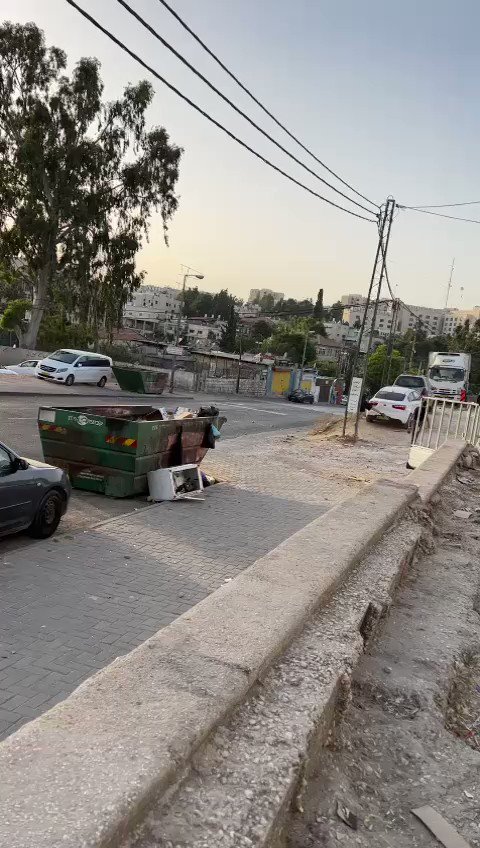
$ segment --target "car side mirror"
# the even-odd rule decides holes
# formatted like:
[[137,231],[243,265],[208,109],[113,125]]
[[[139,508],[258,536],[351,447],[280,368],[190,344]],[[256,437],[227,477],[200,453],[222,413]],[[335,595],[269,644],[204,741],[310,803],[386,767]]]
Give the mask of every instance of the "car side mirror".
[[27,461],[24,459],[20,457],[14,457],[12,461],[12,470],[14,471],[23,470],[27,470],[29,466]]
[[74,367],[78,368],[81,367],[82,367],[82,363],[76,363]]

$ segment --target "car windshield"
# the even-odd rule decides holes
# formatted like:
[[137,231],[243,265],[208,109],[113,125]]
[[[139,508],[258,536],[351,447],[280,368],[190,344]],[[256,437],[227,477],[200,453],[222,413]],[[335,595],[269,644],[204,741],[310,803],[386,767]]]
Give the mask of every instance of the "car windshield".
[[390,391],[379,391],[375,396],[376,399],[388,400],[397,401],[401,401],[405,399],[405,393],[394,392]]
[[463,382],[465,375],[464,369],[444,366],[435,366],[430,369],[430,376],[433,380],[451,382],[455,383],[459,382]]
[[63,350],[57,350],[48,357],[49,359],[69,364],[71,364],[78,358],[78,354]]
[[395,381],[395,385],[413,389],[416,388],[424,388],[424,378],[422,377],[411,375],[403,375],[398,377]]

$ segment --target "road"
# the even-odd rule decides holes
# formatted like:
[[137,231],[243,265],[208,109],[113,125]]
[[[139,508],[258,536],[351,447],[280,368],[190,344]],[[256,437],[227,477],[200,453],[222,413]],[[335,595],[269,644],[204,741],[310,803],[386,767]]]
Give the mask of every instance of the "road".
[[[306,406],[288,403],[283,400],[223,397],[204,395],[175,396],[147,399],[98,391],[90,396],[65,394],[61,404],[83,407],[96,404],[121,403],[165,405],[169,408],[180,406],[207,406],[214,403],[229,420],[222,430],[222,440],[228,440],[245,435],[294,428],[309,427],[318,416],[333,411],[341,416],[342,410],[329,407]],[[59,398],[50,396],[15,396],[0,393],[1,423],[1,440],[24,456],[39,460],[43,459],[37,428],[37,413],[40,406],[60,406]],[[132,512],[148,505],[145,498],[115,500],[93,493],[74,491],[68,512],[61,525],[61,534],[69,534],[90,528],[112,517]],[[0,541],[2,552],[32,544],[28,537],[18,536]]]

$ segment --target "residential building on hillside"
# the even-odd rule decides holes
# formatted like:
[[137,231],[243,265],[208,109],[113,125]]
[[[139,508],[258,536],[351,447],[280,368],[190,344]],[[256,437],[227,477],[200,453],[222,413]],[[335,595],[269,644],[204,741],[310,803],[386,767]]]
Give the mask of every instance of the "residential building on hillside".
[[463,310],[455,309],[448,309],[444,310],[443,333],[446,335],[453,335],[457,326],[463,326],[467,320],[469,321],[471,326],[480,318],[480,306],[476,306],[472,308]]
[[167,286],[143,285],[133,293],[130,299],[126,304],[123,311],[123,326],[143,333],[145,337],[150,338],[162,332],[166,337],[174,335],[180,309],[180,290]]
[[413,329],[419,325],[421,329],[426,332],[428,336],[434,336],[442,334],[444,330],[444,326],[445,310],[441,308],[436,308],[402,304],[397,315],[397,332],[403,334],[409,329]]
[[186,323],[186,341],[189,346],[201,347],[203,349],[207,349],[215,347],[220,343],[227,324],[227,322],[213,317],[192,317]]
[[261,312],[261,307],[258,303],[254,303],[249,301],[249,302],[239,305],[234,306],[235,311],[240,318],[254,318],[259,316]]
[[284,299],[284,293],[274,291],[266,288],[260,289],[251,289],[249,296],[249,302],[258,301],[265,297],[270,295],[273,296],[274,305],[277,305],[280,301]]

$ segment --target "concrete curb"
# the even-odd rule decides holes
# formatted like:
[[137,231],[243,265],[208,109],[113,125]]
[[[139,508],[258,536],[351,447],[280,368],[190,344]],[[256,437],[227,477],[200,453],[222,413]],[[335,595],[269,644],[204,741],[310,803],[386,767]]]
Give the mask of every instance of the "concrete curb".
[[303,627],[312,612],[325,603],[371,547],[416,498],[416,490],[410,486],[395,487],[380,481],[317,519],[144,644],[86,681],[66,700],[8,738],[0,745],[0,802],[4,812],[0,835],[1,848],[96,848],[114,845],[143,817],[148,806],[175,781],[199,747],[245,697],[248,691]]
[[449,440],[438,449],[417,468],[407,475],[406,480],[409,484],[416,486],[422,502],[428,503],[440,487],[444,484],[467,447],[466,442],[462,440]]

